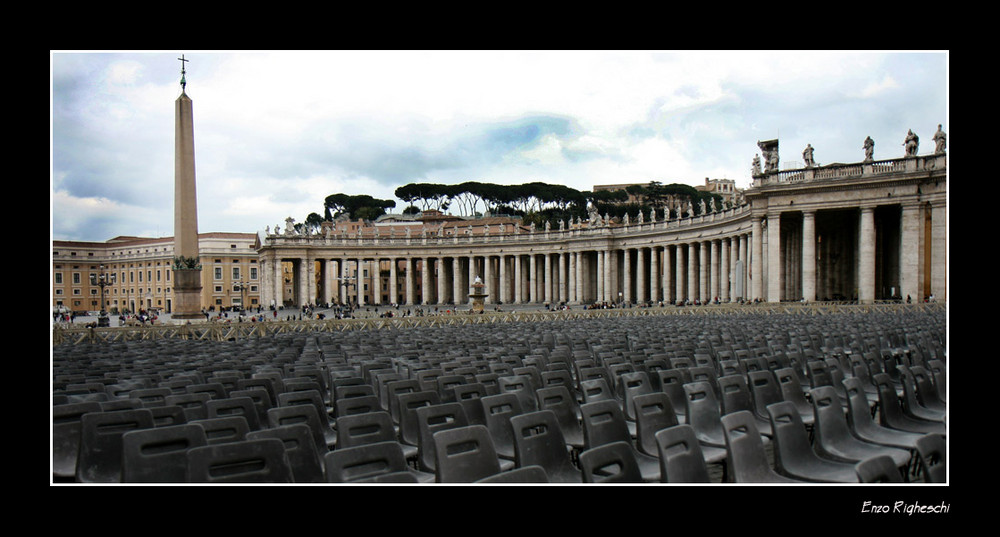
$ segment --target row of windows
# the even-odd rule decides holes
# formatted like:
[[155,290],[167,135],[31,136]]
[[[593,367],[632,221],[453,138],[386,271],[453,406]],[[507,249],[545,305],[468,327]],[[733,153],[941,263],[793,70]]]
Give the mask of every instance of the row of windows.
[[[125,282],[127,273],[128,283],[135,283],[136,279],[141,284],[144,280],[144,275],[142,271],[120,272],[120,281],[117,274],[109,271],[110,283]],[[71,273],[72,284],[79,285],[82,283],[82,275],[78,272]],[[62,285],[64,282],[64,274],[61,272],[54,272],[55,285]],[[214,280],[223,280],[223,267],[214,267]],[[240,280],[242,272],[240,267],[232,267],[232,280]],[[254,280],[258,279],[258,271],[257,267],[250,267],[249,274],[249,279]],[[89,277],[91,285],[97,285],[99,276],[97,273],[91,273]],[[153,281],[153,271],[147,270],[145,273],[145,281]],[[162,275],[161,270],[155,270],[155,281],[160,282]],[[167,270],[165,280],[170,282],[170,276],[171,272]]]

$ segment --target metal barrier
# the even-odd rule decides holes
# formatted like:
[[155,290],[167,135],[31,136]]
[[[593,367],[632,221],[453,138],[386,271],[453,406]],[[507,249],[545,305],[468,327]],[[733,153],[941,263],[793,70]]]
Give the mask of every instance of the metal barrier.
[[903,311],[946,311],[946,303],[930,303],[904,304],[897,301],[862,304],[843,302],[738,304],[734,303],[692,306],[665,306],[600,309],[576,309],[540,312],[485,312],[478,314],[463,312],[435,315],[382,318],[305,320],[250,322],[209,322],[185,324],[163,324],[154,326],[94,327],[75,327],[53,326],[52,345],[66,345],[122,342],[126,341],[168,339],[224,341],[263,337],[287,333],[333,332],[360,330],[393,330],[417,327],[452,326],[523,322],[545,322],[575,319],[678,315],[734,315],[743,314],[766,315],[790,314],[801,315],[827,315],[841,313],[879,313]]

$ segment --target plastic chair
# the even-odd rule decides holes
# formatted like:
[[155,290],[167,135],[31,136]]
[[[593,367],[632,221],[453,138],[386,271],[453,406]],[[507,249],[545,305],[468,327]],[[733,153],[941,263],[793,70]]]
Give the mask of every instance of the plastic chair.
[[761,435],[756,428],[756,420],[750,411],[740,411],[722,416],[721,420],[726,443],[727,451],[729,455],[727,465],[730,481],[738,483],[801,483],[802,481],[777,474],[768,462]]
[[230,397],[225,399],[211,399],[205,403],[207,419],[234,416],[240,416],[244,418],[250,431],[260,430],[260,422],[257,408],[252,399],[248,397]]
[[512,416],[510,420],[515,445],[516,467],[538,466],[544,469],[549,482],[562,483],[582,483],[581,472],[573,465],[568,448],[555,413],[549,409]]
[[930,373],[923,366],[914,366],[909,369],[913,375],[918,402],[923,406],[931,410],[942,413],[942,417],[946,414],[947,408],[947,404],[939,398],[939,393],[934,386],[934,382]]
[[858,477],[853,464],[842,463],[820,458],[810,444],[805,427],[797,411],[790,402],[784,401],[768,407],[774,433],[774,455],[776,471],[785,475],[806,481],[833,483],[847,483],[858,482]]
[[440,404],[440,395],[435,391],[426,390],[422,391],[401,393],[396,396],[399,408],[399,428],[400,440],[402,444],[417,447],[420,442],[420,433],[418,425],[416,411],[421,407]]
[[301,423],[307,425],[310,429],[317,452],[320,456],[325,455],[336,442],[335,433],[324,423],[320,419],[313,405],[276,406],[267,412],[268,427],[277,427]]
[[640,483],[647,481],[643,476],[636,460],[634,450],[628,442],[613,442],[590,448],[580,454],[582,477],[584,483]]
[[947,483],[947,461],[946,452],[947,450],[944,436],[940,434],[926,434],[916,441],[916,448],[919,455],[919,460],[920,468],[925,482],[930,483]]
[[256,439],[193,448],[187,451],[188,467],[188,481],[194,483],[291,483],[295,479],[282,441],[274,438]]
[[691,425],[701,445],[723,448],[727,445],[722,423],[720,406],[710,385],[706,382],[692,382],[682,386],[687,398],[685,402],[687,418],[687,424]]
[[785,368],[774,371],[774,375],[778,383],[781,393],[783,401],[790,402],[798,412],[801,420],[805,423],[815,423],[815,418],[811,404],[805,397],[805,389],[796,374],[794,368]]
[[902,407],[891,379],[886,373],[880,373],[873,376],[873,380],[879,391],[879,409],[880,423],[884,426],[894,429],[923,434],[932,433],[944,434],[946,430],[945,424],[941,422],[921,420],[903,414]]
[[399,402],[399,396],[406,393],[415,393],[421,391],[419,383],[414,379],[403,379],[388,382],[385,386],[389,412],[395,424],[399,425],[401,420],[401,414]]
[[289,425],[264,429],[247,433],[246,440],[253,440],[273,438],[282,440],[295,483],[319,483],[324,482],[324,472],[320,455],[313,440],[311,431],[307,425],[303,423]]
[[419,432],[418,455],[417,459],[419,464],[418,468],[425,472],[435,472],[436,457],[435,450],[434,434],[440,431],[469,425],[462,406],[457,403],[441,403],[436,405],[424,406],[416,409],[417,428]]
[[692,427],[688,425],[682,424],[662,429],[656,433],[654,439],[656,444],[661,467],[661,482],[670,483],[707,483],[711,482],[705,460],[705,456],[702,452],[701,447]]
[[904,481],[899,469],[896,465],[892,458],[887,455],[882,455],[869,458],[859,462],[854,466],[861,483],[900,483]]
[[324,456],[327,482],[336,483],[343,483],[363,481],[373,481],[379,477],[391,480],[390,475],[405,472],[410,474],[420,482],[429,482],[434,480],[434,474],[429,474],[411,469],[407,464],[402,447],[399,443],[390,441],[363,445],[331,451]]
[[918,433],[907,432],[882,426],[875,422],[869,411],[868,402],[861,384],[861,380],[855,376],[842,380],[848,397],[847,414],[847,422],[850,430],[853,435],[863,441],[876,444],[909,450],[914,454],[916,449],[916,442],[922,435]]
[[855,463],[877,456],[888,456],[898,468],[905,469],[911,456],[908,451],[867,442],[861,440],[852,435],[848,426],[845,412],[833,388],[828,385],[810,390],[811,397],[817,422],[814,431],[813,446],[819,456],[833,460]]
[[208,445],[204,429],[196,424],[184,424],[179,425],[129,431],[122,435],[122,483],[182,483],[187,481],[187,450]]
[[924,405],[920,400],[917,390],[917,378],[908,366],[901,365],[897,367],[901,379],[902,389],[902,396],[900,399],[902,411],[905,415],[918,420],[933,421],[943,421],[945,413],[943,408],[932,408]]
[[579,418],[579,405],[571,394],[569,387],[565,386],[549,386],[535,391],[538,402],[539,410],[549,410],[554,413],[566,443],[578,452],[584,448],[583,430]]
[[481,425],[470,425],[439,430],[433,434],[435,461],[435,472],[438,483],[470,483],[500,473],[500,462],[493,445],[490,433],[486,427]]
[[718,388],[721,393],[720,401],[722,415],[744,410],[751,412],[757,420],[758,431],[769,437],[773,436],[773,430],[770,421],[758,416],[754,413],[755,408],[746,379],[741,375],[732,375],[718,378]]
[[183,409],[188,422],[200,419],[208,418],[207,413],[206,404],[211,399],[211,395],[207,393],[187,393],[183,394],[176,394],[165,397],[166,405],[179,406]]
[[497,379],[499,389],[501,394],[506,393],[510,393],[515,394],[518,398],[520,406],[523,412],[532,412],[537,410],[537,402],[534,389],[532,385],[530,377],[526,375],[516,375],[512,376],[502,376]]
[[195,420],[189,423],[202,427],[204,431],[209,445],[219,444],[244,440],[250,431],[247,421],[244,416],[226,416],[224,417],[208,418],[201,420]]
[[629,446],[632,451],[632,457],[638,465],[642,479],[648,482],[657,482],[660,478],[659,462],[657,458],[638,452],[634,445],[621,409],[617,401],[607,400],[603,400],[580,405],[586,449],[589,450],[609,443],[622,442]]
[[683,385],[690,380],[681,370],[675,369],[665,369],[657,372],[658,381],[660,386],[660,390],[667,394],[670,400],[675,412],[678,416],[678,420],[682,423],[686,422],[686,401],[687,397],[683,388]]
[[482,383],[476,382],[472,382],[454,386],[453,390],[455,401],[462,405],[470,424],[486,425],[486,419],[483,407],[479,399],[488,395],[485,387]]
[[342,417],[353,415],[381,411],[381,405],[377,396],[373,395],[351,397],[337,400],[334,405],[335,411],[335,425]]
[[514,484],[537,483],[550,483],[547,474],[543,468],[539,466],[526,466],[499,473],[479,480],[474,483],[483,484]]
[[52,405],[52,466],[53,476],[66,479],[75,477],[76,473],[77,460],[80,446],[82,426],[81,419],[84,414],[101,411],[98,401]]
[[125,433],[134,430],[155,428],[153,415],[149,409],[131,409],[129,410],[107,411],[86,413],[81,416],[81,433],[80,446],[76,469],[76,481],[88,483],[112,483],[121,481],[123,447],[122,438]]
[[635,371],[633,372],[623,373],[619,378],[620,387],[618,392],[622,394],[624,414],[627,420],[635,421],[637,420],[634,402],[635,397],[650,393],[654,391],[648,375],[645,371]]

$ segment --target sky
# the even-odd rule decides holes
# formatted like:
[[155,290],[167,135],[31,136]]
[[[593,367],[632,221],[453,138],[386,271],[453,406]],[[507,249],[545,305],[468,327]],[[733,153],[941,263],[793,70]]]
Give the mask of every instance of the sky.
[[703,185],[706,178],[735,180],[737,188],[748,188],[758,140],[779,139],[781,168],[797,167],[808,143],[818,164],[861,162],[865,137],[875,139],[875,160],[903,157],[903,141],[910,128],[920,137],[920,155],[933,152],[932,136],[940,123],[948,133],[948,52],[944,51],[626,51],[379,50],[368,51],[50,51],[51,239],[104,242],[117,236],[168,237],[173,235],[174,102],[181,92],[181,55],[186,59],[186,92],[193,102],[199,232],[257,232],[323,212],[323,200],[332,193],[363,194],[396,201],[398,213],[407,205],[393,195],[397,187],[414,182],[453,184],[468,181],[515,184],[539,181],[590,191],[595,185],[657,182]]

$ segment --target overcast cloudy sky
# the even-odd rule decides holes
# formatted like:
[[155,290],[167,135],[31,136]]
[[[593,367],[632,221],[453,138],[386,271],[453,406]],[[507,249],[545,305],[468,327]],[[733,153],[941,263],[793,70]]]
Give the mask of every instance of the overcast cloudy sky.
[[780,139],[782,168],[802,161],[802,150],[811,143],[818,164],[862,161],[865,136],[875,139],[875,159],[901,158],[908,128],[921,137],[920,154],[932,152],[931,138],[939,123],[948,131],[948,56],[946,52],[720,51],[295,51],[261,52],[167,51],[138,53],[54,51],[51,56],[51,238],[102,242],[119,235],[158,237],[173,235],[174,100],[180,95],[180,55],[187,57],[187,94],[193,99],[199,231],[254,232],[323,211],[323,198],[339,192],[394,199],[394,189],[410,182],[456,183],[470,180],[508,184],[542,181],[590,191],[597,184],[649,182],[703,184],[706,177],[734,179],[738,187],[748,187],[757,140]]

